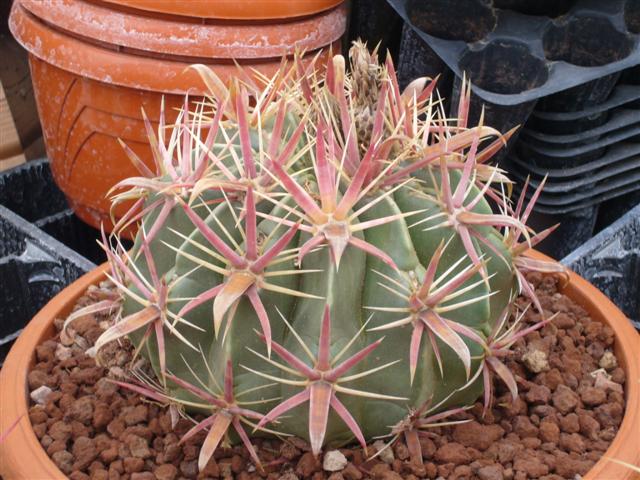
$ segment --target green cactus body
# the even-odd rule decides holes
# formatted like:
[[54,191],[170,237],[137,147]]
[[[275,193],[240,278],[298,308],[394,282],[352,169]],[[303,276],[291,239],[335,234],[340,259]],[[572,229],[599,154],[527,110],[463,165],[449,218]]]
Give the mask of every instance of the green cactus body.
[[[297,99],[285,95],[277,113],[257,126],[247,124],[249,108],[242,90],[233,113],[238,123],[220,124],[226,144],[216,141],[213,151],[225,169],[213,162],[185,195],[176,199],[163,219],[164,226],[151,240],[145,236],[161,215],[159,205],[146,213],[132,254],[125,259],[148,287],[159,276],[171,287],[164,302],[126,275],[122,325],[133,324],[143,306],[149,309],[146,333],[131,326],[107,333],[107,341],[127,333],[150,360],[163,387],[158,397],[191,410],[211,412],[211,419],[196,428],[208,428],[216,446],[231,424],[249,450],[252,446],[240,423],[257,426],[256,435],[271,435],[273,430],[309,439],[316,454],[322,444],[339,445],[424,427],[430,404],[439,411],[472,404],[486,389],[485,404],[491,399],[486,380],[495,373],[512,389],[512,382],[493,353],[509,348],[500,335],[507,330],[504,321],[519,287],[512,247],[504,239],[530,235],[513,215],[493,213],[485,198],[495,175],[481,180],[477,160],[497,151],[494,145],[478,152],[478,143],[497,132],[483,127],[452,129],[448,143],[436,142],[426,150],[391,139],[423,134],[398,119],[431,100],[404,100],[385,76],[390,71],[378,66],[380,97],[375,105],[349,119],[342,59],[335,57],[324,85],[314,85],[319,106],[325,101],[331,108],[314,107],[302,88]],[[370,144],[350,146],[348,130],[361,131],[368,120]],[[201,454],[201,467],[212,453],[209,442]],[[288,101],[296,104],[300,117],[285,109]],[[305,134],[291,132],[310,119]],[[383,119],[400,126],[385,130]],[[148,198],[148,205],[165,192]],[[519,235],[507,238],[507,229]]]
[[[407,405],[416,407],[431,398],[437,403],[468,382],[462,362],[444,342],[436,340],[446,368],[442,376],[427,335],[421,340],[419,366],[412,383],[409,374],[408,348],[413,330],[412,324],[384,331],[369,331],[399,319],[402,314],[372,309],[407,307],[407,301],[395,295],[382,285],[403,291],[383,275],[411,289],[411,279],[422,279],[429,260],[440,243],[450,241],[436,273],[441,275],[453,264],[465,256],[465,251],[453,230],[445,227],[425,232],[429,225],[412,228],[408,226],[438,208],[436,204],[407,188],[401,188],[390,198],[381,201],[357,220],[363,222],[403,212],[421,212],[368,230],[362,237],[388,254],[399,268],[395,270],[377,258],[349,246],[336,269],[327,247],[323,247],[305,257],[301,269],[315,272],[282,277],[280,285],[322,298],[303,298],[262,290],[260,295],[271,320],[272,339],[303,359],[306,355],[277,312],[282,314],[313,352],[317,352],[320,322],[325,304],[329,305],[332,319],[332,352],[338,353],[371,317],[368,327],[349,349],[351,353],[384,336],[382,344],[355,373],[393,362],[388,368],[353,382],[354,388],[387,395],[403,397],[406,401],[382,400],[344,396],[344,402],[368,438],[388,434],[388,428],[407,415]],[[205,361],[214,372],[228,357],[232,360],[236,374],[236,390],[242,391],[269,383],[250,371],[243,371],[243,366],[273,375],[283,374],[248,349],[266,354],[265,343],[259,339],[260,324],[248,299],[242,299],[238,303],[233,322],[224,337],[214,335],[212,319],[212,301],[208,301],[183,317],[204,330],[182,329],[194,345],[202,348],[204,355],[188,347],[177,338],[168,336],[166,349],[168,368],[173,374],[191,382],[206,381],[214,388],[213,380],[207,380]],[[163,250],[163,255],[170,256],[168,278],[184,277],[173,291],[175,299],[195,297],[209,288],[222,283],[222,276],[197,264],[192,258],[204,259],[221,267],[226,267],[202,249],[207,243],[202,234],[190,224],[188,240],[169,232],[155,240],[172,246]],[[204,218],[207,225],[222,237],[227,231],[236,243],[242,244],[241,229],[234,227],[242,211],[242,203],[219,204]],[[499,315],[491,316],[491,298],[486,299],[451,311],[447,317],[481,332],[491,328]],[[481,297],[497,290],[498,279],[510,291],[514,288],[513,275],[500,271],[484,284],[478,272],[460,288],[479,282],[476,287],[457,298],[455,302]],[[278,423],[277,430],[305,437],[307,425],[299,419],[308,417],[307,405],[298,407]],[[326,441],[336,445],[352,440],[351,431],[332,413],[327,431]],[[256,391],[250,398],[254,401],[276,397],[289,398],[301,389],[293,386],[282,385]],[[480,394],[477,387],[462,392],[450,402],[468,404]],[[278,224],[265,218],[258,225],[258,231],[266,237]],[[295,269],[294,258],[271,270]],[[266,413],[272,408],[273,401],[255,407],[258,412]],[[490,256],[489,265],[503,261],[492,256],[493,252],[486,247],[481,251]],[[128,301],[125,305],[125,314],[133,312],[140,307]],[[269,213],[284,218],[286,209],[276,207]],[[466,258],[450,275],[454,276],[470,263]],[[468,339],[466,343],[476,356],[480,353],[478,346]],[[176,315],[186,301],[178,301],[170,307]],[[272,245],[286,230],[280,226],[281,234],[269,239]],[[174,215],[186,223],[180,207]],[[157,358],[157,351],[148,354],[151,359]],[[194,378],[193,370],[200,372],[200,379]],[[309,237],[303,233],[299,244]],[[488,267],[490,274],[500,270]],[[148,348],[156,344],[149,341]]]

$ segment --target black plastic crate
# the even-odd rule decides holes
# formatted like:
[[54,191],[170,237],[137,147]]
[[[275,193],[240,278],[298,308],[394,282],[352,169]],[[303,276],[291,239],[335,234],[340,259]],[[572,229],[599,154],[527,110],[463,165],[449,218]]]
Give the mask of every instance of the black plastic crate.
[[640,330],[640,205],[638,205],[591,239],[562,259],[561,262],[589,281],[606,294],[633,321],[636,328]]
[[50,215],[58,213],[68,208],[64,195],[54,182],[47,158],[28,162],[22,165],[0,173],[0,204],[30,222],[34,222]]
[[0,173],[0,204],[34,225],[88,260],[96,264],[102,264],[106,259],[104,253],[97,243],[100,236],[100,232],[81,221],[68,206],[64,195],[54,182],[49,163],[47,159],[40,159],[25,164],[5,172]]
[[0,363],[4,359],[12,343],[31,318],[54,296],[67,285],[89,270],[93,269],[96,265],[72,250],[24,219],[0,205]]

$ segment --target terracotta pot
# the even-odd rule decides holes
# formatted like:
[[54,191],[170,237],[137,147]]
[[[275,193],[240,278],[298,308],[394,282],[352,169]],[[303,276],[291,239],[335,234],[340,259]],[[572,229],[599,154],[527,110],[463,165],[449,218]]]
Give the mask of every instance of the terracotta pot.
[[[103,221],[108,230],[110,202],[104,196],[119,180],[138,174],[116,140],[120,137],[150,165],[152,159],[145,136],[141,110],[145,110],[152,121],[157,121],[161,97],[164,96],[169,115],[181,104],[184,93],[201,94],[206,90],[197,73],[187,67],[194,63],[206,63],[224,80],[238,71],[232,60],[271,76],[279,68],[282,56],[292,55],[296,48],[309,52],[309,58],[323,48],[325,58],[329,53],[328,45],[339,51],[339,41],[346,28],[346,5],[342,5],[313,15],[281,21],[231,22],[151,14],[130,9],[112,8],[109,3],[94,3],[81,0],[62,0],[51,2],[36,0],[15,0],[9,25],[14,36],[28,50],[36,100],[54,178],[75,211],[85,221],[98,229]],[[312,10],[340,4],[335,0],[302,1]],[[172,2],[184,9],[192,5],[195,15],[206,2]],[[140,5],[167,5],[171,2],[145,0]],[[115,216],[127,209],[124,204]],[[238,8],[249,2],[238,1]]]
[[289,18],[313,14],[323,11],[339,4],[343,0],[209,0],[190,0],[186,2],[171,0],[101,0],[101,1],[151,12],[207,18],[253,20]]
[[[70,312],[76,301],[85,291],[89,285],[95,284],[104,278],[104,265],[82,277],[61,292],[34,317],[14,344],[0,373],[0,431],[7,429],[17,418],[21,418],[19,424],[0,448],[0,474],[7,480],[38,479],[61,480],[65,478],[44,451],[34,433],[28,417],[27,373],[35,361],[35,347],[54,334],[54,318],[63,318]],[[640,448],[636,437],[640,429],[640,341],[640,337],[625,316],[607,297],[578,275],[571,273],[569,283],[562,292],[587,310],[593,319],[610,326],[614,331],[616,339],[615,352],[627,376],[626,389],[626,411],[618,433],[600,461],[584,476],[583,480],[639,480],[640,475],[620,465],[610,462],[605,458],[613,458],[640,466]],[[537,252],[531,252],[532,257],[549,260],[549,258]]]

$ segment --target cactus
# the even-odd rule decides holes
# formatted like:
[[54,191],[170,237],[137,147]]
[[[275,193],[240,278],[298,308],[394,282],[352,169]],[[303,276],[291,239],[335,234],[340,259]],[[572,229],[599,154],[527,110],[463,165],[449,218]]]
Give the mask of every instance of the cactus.
[[[119,320],[99,338],[95,348],[126,336],[151,363],[158,379],[121,384],[187,415],[206,415],[186,436],[209,429],[198,463],[202,469],[220,442],[243,442],[259,466],[250,435],[295,435],[308,439],[316,455],[322,446],[404,435],[414,454],[421,431],[458,412],[485,392],[485,408],[491,400],[491,375],[497,374],[515,395],[516,383],[501,360],[521,333],[509,321],[517,293],[527,293],[541,310],[522,272],[534,270],[557,271],[558,267],[528,260],[523,252],[550,232],[537,235],[524,225],[535,197],[523,212],[524,194],[514,207],[508,198],[511,184],[502,171],[487,163],[514,132],[503,135],[482,123],[468,128],[469,86],[463,92],[457,118],[447,119],[434,92],[435,82],[420,78],[400,92],[391,59],[380,65],[361,43],[350,50],[351,74],[342,55],[335,56],[324,66],[303,67],[299,59],[272,79],[236,80],[227,88],[204,66],[196,66],[211,89],[210,97],[191,112],[187,101],[169,135],[162,119],[156,133],[146,121],[156,169],[150,169],[127,148],[141,175],[118,184],[114,203],[134,199],[134,205],[103,243],[112,267],[110,275],[121,293]],[[126,252],[118,236],[135,223],[139,227],[133,249]],[[501,210],[494,214],[487,199]]]

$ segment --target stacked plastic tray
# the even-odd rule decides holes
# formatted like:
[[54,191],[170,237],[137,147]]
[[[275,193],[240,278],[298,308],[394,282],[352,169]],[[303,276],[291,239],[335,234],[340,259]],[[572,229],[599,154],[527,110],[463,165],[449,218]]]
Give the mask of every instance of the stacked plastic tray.
[[542,248],[562,257],[590,238],[594,232],[600,206],[605,202],[611,207],[632,197],[640,188],[640,85],[627,83],[629,76],[623,75],[617,85],[602,89],[602,84],[611,79],[603,78],[598,91],[597,81],[547,98],[538,103],[505,164],[512,176],[522,184],[528,176],[533,187],[537,187],[543,178],[547,177],[546,185],[537,202],[532,219],[535,227],[541,228],[557,223],[562,223],[557,232],[545,242]]
[[53,296],[84,273],[95,267],[95,263],[103,262],[103,258],[95,241],[97,232],[80,222],[68,209],[64,197],[53,182],[47,160],[38,160],[0,174],[0,365],[8,352],[9,348],[24,326]]

